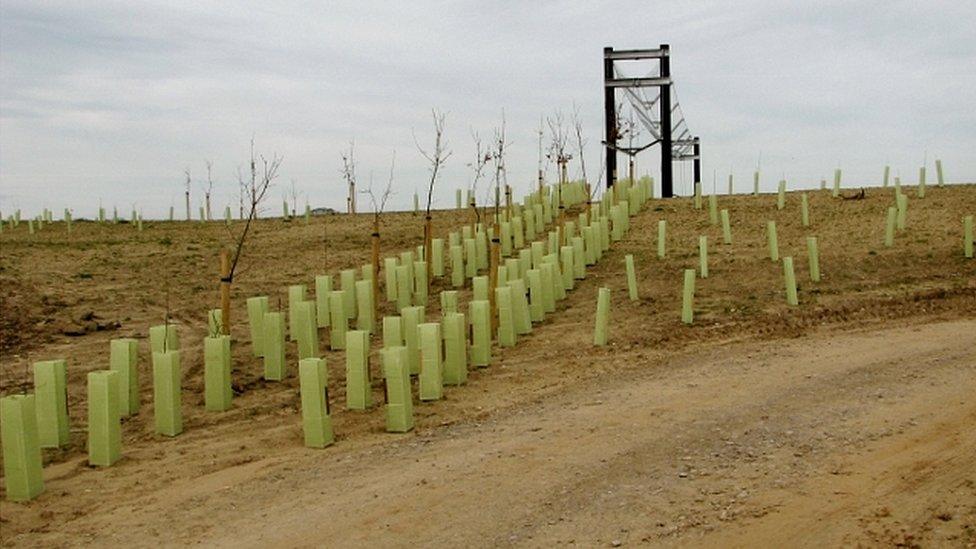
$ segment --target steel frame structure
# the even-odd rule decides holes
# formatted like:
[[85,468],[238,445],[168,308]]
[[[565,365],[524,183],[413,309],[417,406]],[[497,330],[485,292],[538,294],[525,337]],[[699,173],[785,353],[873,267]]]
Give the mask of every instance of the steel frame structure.
[[[623,152],[632,157],[638,153],[656,144],[661,144],[661,197],[670,197],[674,195],[672,161],[693,160],[694,183],[700,183],[700,139],[690,133],[676,97],[670,71],[670,50],[668,44],[661,44],[657,49],[615,50],[611,47],[605,47],[603,52],[604,68],[605,145],[607,186],[611,187],[617,179],[617,151]],[[648,144],[638,147],[626,148],[618,145],[619,129],[617,118],[617,89],[621,89],[638,119],[651,135],[652,139]],[[658,75],[631,77],[623,75],[616,63],[620,61],[637,61],[642,60],[658,60]],[[648,99],[643,91],[648,88],[656,88],[658,92],[656,99]]]

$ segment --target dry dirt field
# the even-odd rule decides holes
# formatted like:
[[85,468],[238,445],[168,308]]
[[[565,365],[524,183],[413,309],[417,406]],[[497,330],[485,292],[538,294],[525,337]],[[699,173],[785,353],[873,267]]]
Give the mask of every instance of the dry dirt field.
[[[4,546],[167,546],[197,543],[219,546],[628,546],[637,544],[727,546],[976,546],[976,262],[962,255],[962,216],[976,214],[976,185],[930,186],[923,200],[909,187],[908,227],[890,248],[883,247],[884,219],[894,190],[869,188],[863,200],[833,200],[828,192],[810,191],[811,228],[801,227],[799,193],[789,193],[785,210],[776,210],[776,195],[719,197],[732,216],[732,246],[688,198],[652,201],[631,222],[631,230],[518,347],[494,351],[492,366],[472,371],[466,386],[445,389],[445,400],[415,406],[416,430],[406,435],[387,434],[381,408],[365,412],[344,411],[344,354],[327,351],[337,444],[323,451],[303,448],[297,377],[267,383],[246,342],[234,346],[234,408],[221,414],[203,411],[203,345],[207,309],[217,306],[217,250],[230,239],[223,223],[147,222],[146,229],[78,222],[69,236],[60,222],[29,238],[25,227],[0,233],[0,394],[22,391],[34,360],[67,358],[72,441],[64,450],[44,450],[46,492],[27,505],[0,501],[0,540]],[[368,262],[369,215],[260,221],[233,289],[234,341],[247,342],[245,297],[269,294],[273,305],[286,302],[286,286]],[[85,453],[85,375],[108,366],[108,341],[121,336],[139,338],[143,409],[123,423],[123,459],[109,469],[90,468]],[[168,300],[171,318],[182,326],[184,433],[174,439],[153,434],[147,334],[166,314]],[[698,235],[709,235],[710,278],[697,280],[694,325],[680,323],[682,270],[698,266]],[[801,306],[786,306],[780,267],[766,257],[766,220],[777,220],[781,256],[795,257]],[[400,212],[383,218],[384,255],[421,243],[422,217]],[[597,287],[612,288],[610,345],[591,346]],[[805,236],[818,236],[823,280],[813,284],[808,277]],[[437,211],[434,220],[438,235],[471,220],[467,212]],[[628,301],[624,255],[636,257],[640,300]],[[657,223],[668,220],[668,258],[656,258]],[[437,294],[449,281],[437,280],[427,317],[439,318]],[[376,381],[373,401],[382,401],[382,386]]]

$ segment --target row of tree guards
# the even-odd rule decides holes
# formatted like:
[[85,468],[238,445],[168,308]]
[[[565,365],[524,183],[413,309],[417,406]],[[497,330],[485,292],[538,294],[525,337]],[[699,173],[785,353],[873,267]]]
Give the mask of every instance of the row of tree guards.
[[[433,238],[429,209],[425,218],[424,245],[384,259],[387,301],[394,302],[399,315],[383,317],[381,358],[388,430],[399,433],[413,428],[411,376],[417,375],[422,402],[441,399],[444,385],[465,383],[468,364],[478,367],[489,364],[493,339],[500,347],[512,346],[555,306],[611,244],[624,237],[630,219],[652,195],[650,178],[635,183],[619,182],[593,209],[588,187],[580,181],[541,187],[521,204],[514,203],[507,188],[504,208],[498,199],[493,212],[472,208],[472,222],[449,234],[447,251],[442,240]],[[253,354],[264,359],[265,379],[281,379],[287,375],[286,337],[297,342],[304,432],[307,446],[322,447],[334,442],[325,363],[319,352],[319,328],[329,328],[331,348],[346,350],[346,407],[365,410],[372,406],[369,340],[378,330],[380,250],[375,229],[371,263],[363,267],[361,281],[351,269],[340,272],[340,289],[334,290],[331,275],[316,276],[314,301],[307,299],[304,285],[290,286],[288,314],[270,310],[267,296],[249,297],[247,306]],[[2,399],[2,443],[8,499],[29,500],[42,491],[40,447],[64,447],[69,437],[66,391],[66,360],[36,362],[33,395],[13,395]],[[88,437],[89,463],[108,467],[121,457],[121,417],[140,411],[136,340],[121,338],[110,343],[110,369],[88,374]],[[231,407],[230,287],[249,223],[239,237],[239,248],[221,252],[220,308],[209,312],[209,333],[204,346],[206,410],[221,411]],[[180,345],[177,326],[168,322],[150,329],[155,432],[174,437],[182,432]],[[458,289],[470,282],[473,293],[467,316],[458,311],[456,290],[441,292],[441,323],[425,321],[431,278],[447,276],[444,264],[449,257],[451,285]],[[699,269],[685,269],[681,321],[692,324],[695,277],[708,278],[708,242],[704,234],[699,240]],[[799,305],[792,257],[780,257],[775,221],[767,223],[768,257],[782,265],[787,305]],[[886,246],[890,227],[907,229],[907,196],[897,184],[886,220]],[[598,289],[594,345],[607,344],[610,291]],[[722,226],[724,244],[733,243],[728,209],[719,210],[715,195],[708,196],[709,223]],[[807,236],[809,275],[815,283],[821,278],[817,237]],[[267,163],[252,188],[256,204],[274,174],[274,166]],[[638,300],[637,279],[633,256],[625,256],[629,299]],[[973,257],[973,216],[963,218],[963,251],[966,258]],[[665,257],[666,221],[659,220],[658,257]],[[809,200],[800,194],[801,225],[810,226]],[[785,181],[779,187],[777,209],[785,209]],[[700,185],[696,189],[694,208],[705,209]],[[568,208],[582,206],[577,218],[566,218]],[[923,186],[916,191],[916,198],[925,198]],[[348,321],[356,320],[356,330],[349,330]]]
[[[410,376],[418,375],[422,401],[441,399],[444,385],[464,383],[468,365],[488,366],[493,339],[503,346],[515,346],[519,334],[527,333],[584,274],[586,265],[594,264],[612,242],[623,238],[629,219],[650,196],[651,179],[620,185],[605,194],[598,208],[590,208],[588,187],[580,181],[541,187],[519,205],[507,197],[505,207],[475,214],[472,222],[448,234],[452,286],[464,287],[469,279],[475,294],[467,316],[457,310],[456,290],[441,293],[442,322],[425,322],[431,278],[446,276],[444,240],[434,239],[428,211],[423,244],[416,249],[385,258],[387,300],[394,302],[399,315],[383,317],[383,361],[388,430],[400,432],[413,427]],[[263,358],[265,379],[283,379],[286,375],[285,338],[297,341],[304,430],[308,446],[319,447],[333,443],[325,364],[318,351],[319,328],[329,328],[329,346],[347,351],[347,408],[364,409],[371,407],[371,374],[368,362],[370,335],[378,332],[376,304],[379,300],[380,248],[374,243],[371,264],[362,268],[363,280],[357,280],[355,269],[340,272],[340,289],[333,290],[331,275],[316,276],[315,301],[306,300],[305,286],[290,286],[288,314],[270,310],[267,296],[249,297],[247,306],[253,355]],[[63,447],[68,441],[65,359],[35,364],[35,394],[3,398],[3,447],[8,499],[29,500],[42,492],[40,447]],[[109,466],[121,458],[121,418],[139,411],[140,405],[136,339],[112,340],[109,370],[89,374],[88,462],[96,466]],[[220,307],[208,313],[208,334],[204,346],[204,400],[207,411],[227,410],[231,405],[230,287],[247,229],[238,236],[239,248],[220,253]],[[153,370],[154,431],[162,436],[176,436],[183,432],[180,341],[177,326],[169,321],[148,330]],[[273,180],[274,166],[268,165],[264,177],[256,177],[254,204],[259,203],[264,189],[259,182]],[[583,205],[577,219],[566,219],[568,209]],[[349,330],[348,321],[355,320],[357,330]]]

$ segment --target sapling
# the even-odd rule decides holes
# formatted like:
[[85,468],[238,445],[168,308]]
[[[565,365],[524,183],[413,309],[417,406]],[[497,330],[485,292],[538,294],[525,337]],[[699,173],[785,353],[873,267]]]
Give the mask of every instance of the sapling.
[[343,165],[341,172],[348,186],[347,209],[347,213],[352,214],[356,214],[355,191],[356,181],[354,151],[354,142],[351,141],[348,152],[341,153]]
[[391,161],[390,175],[386,186],[378,199],[374,192],[371,177],[369,185],[363,193],[369,196],[373,211],[373,231],[371,236],[372,250],[372,290],[373,298],[372,302],[373,312],[373,319],[378,318],[377,309],[379,298],[380,245],[380,221],[388,200],[392,193],[392,185],[394,177],[395,161],[395,151],[394,149]]
[[[221,333],[229,336],[231,323],[230,308],[230,288],[254,221],[257,217],[259,208],[278,173],[283,158],[275,153],[269,160],[262,155],[255,156],[253,138],[251,142],[250,173],[250,179],[247,190],[248,204],[248,215],[239,233],[234,236],[234,243],[232,251],[221,250],[221,276],[220,280],[221,300]],[[262,164],[259,172],[258,165],[258,159]],[[227,227],[229,233],[231,228]]]
[[472,138],[475,144],[476,151],[475,156],[475,161],[466,165],[473,170],[473,176],[468,191],[469,201],[468,207],[471,208],[473,216],[472,227],[472,231],[476,230],[477,224],[481,222],[481,217],[477,206],[476,197],[478,184],[483,176],[485,167],[492,158],[491,154],[487,148],[483,149],[480,135],[476,132],[472,131]]
[[205,161],[207,173],[207,184],[205,192],[205,218],[208,222],[212,220],[211,207],[211,195],[213,187],[212,172],[213,162],[207,158]]
[[552,117],[547,117],[546,121],[550,131],[550,141],[548,158],[556,162],[558,169],[558,182],[556,188],[556,196],[558,211],[556,227],[558,228],[562,226],[566,201],[563,195],[568,178],[567,166],[573,155],[567,150],[569,145],[569,136],[568,131],[564,126],[562,113],[557,110]]
[[440,113],[435,109],[431,109],[435,136],[433,149],[427,150],[421,146],[414,135],[414,139],[418,150],[430,165],[430,179],[428,183],[425,215],[424,236],[424,250],[427,273],[427,289],[429,295],[429,288],[432,277],[432,250],[431,243],[433,230],[431,212],[434,187],[441,169],[452,153],[448,148],[443,136],[446,117],[446,113]]
[[186,220],[189,221],[191,220],[190,193],[191,185],[191,175],[189,167],[184,169],[185,181],[185,196],[186,216]]

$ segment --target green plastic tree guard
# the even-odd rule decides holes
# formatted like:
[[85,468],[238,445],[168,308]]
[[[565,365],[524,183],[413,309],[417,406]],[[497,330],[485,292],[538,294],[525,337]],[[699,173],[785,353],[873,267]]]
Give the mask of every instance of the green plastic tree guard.
[[224,411],[230,409],[233,396],[231,384],[231,340],[229,336],[223,335],[219,336],[206,338],[204,342],[205,374],[205,410],[210,411]]
[[372,406],[372,398],[369,365],[369,333],[363,330],[351,330],[346,335],[346,394],[347,408],[353,410],[364,410]]
[[562,300],[566,298],[567,294],[567,288],[565,287],[564,278],[562,272],[558,253],[554,253],[544,256],[544,264],[549,264],[552,269],[553,278],[553,282],[552,286],[553,290],[553,295],[556,300]]
[[883,175],[883,186],[885,189],[888,185],[889,181],[890,170],[890,166],[886,165],[885,164]]
[[88,392],[88,460],[90,465],[108,467],[121,459],[121,426],[119,394],[119,374],[115,370],[89,372],[87,376]]
[[396,300],[398,309],[402,309],[411,305],[413,289],[411,285],[412,278],[411,273],[413,268],[412,265],[399,265],[395,268],[396,276]]
[[42,448],[57,448],[69,443],[69,424],[66,380],[67,376],[66,361],[60,359],[36,362],[33,366],[35,397],[34,405],[37,416],[36,422],[37,426],[39,443]]
[[525,244],[523,220],[522,216],[514,216],[510,222],[513,241],[513,248],[517,250],[522,248]]
[[485,300],[474,300],[469,303],[469,315],[471,319],[472,328],[471,357],[472,366],[479,367],[487,367],[491,359],[490,307],[489,301]]
[[499,225],[500,243],[501,254],[504,258],[512,254],[512,237],[510,223],[506,221],[502,221]]
[[498,285],[505,285],[508,280],[508,269],[504,266],[500,266],[497,268],[496,283]]
[[375,323],[373,315],[372,284],[372,280],[361,280],[356,282],[356,294],[358,315],[357,320],[357,329],[365,331],[370,334],[374,333],[375,329]]
[[963,219],[964,233],[964,257],[969,258],[974,258],[974,218],[972,215],[968,215]]
[[599,241],[599,224],[595,223],[591,225],[583,227],[582,232],[584,244],[586,265],[590,266],[596,264],[602,254],[602,246]]
[[944,184],[943,171],[942,167],[942,163],[940,159],[936,159],[935,163],[937,175],[937,182],[939,187],[942,187]]
[[346,348],[346,334],[348,330],[348,320],[345,313],[344,300],[345,292],[338,290],[334,290],[330,295],[330,349],[335,350],[341,350]]
[[711,225],[716,226],[719,224],[719,217],[717,203],[717,197],[714,193],[709,195],[708,194],[709,214],[709,218]]
[[357,314],[357,306],[355,296],[356,269],[345,269],[340,272],[340,290],[342,293],[342,301],[346,319],[348,320],[356,318]]
[[728,177],[727,190],[727,195],[732,195],[733,193],[734,188],[733,183],[733,174],[730,173]]
[[884,244],[887,248],[893,246],[896,226],[897,208],[893,206],[888,208],[885,229],[885,237]]
[[316,311],[315,315],[317,327],[322,328],[326,328],[330,326],[331,316],[329,306],[329,298],[333,289],[333,279],[332,275],[317,275],[314,279]]
[[263,338],[264,334],[263,323],[264,317],[269,309],[269,303],[267,295],[248,298],[246,302],[251,342],[253,357],[263,357]]
[[299,304],[306,301],[306,285],[292,285],[288,287],[288,324],[287,328],[288,332],[289,340],[293,341],[297,341],[298,323],[299,322],[297,309]]
[[384,348],[390,348],[404,345],[401,316],[385,316],[383,319],[383,344]]
[[465,274],[466,278],[472,278],[477,275],[478,265],[477,244],[475,238],[465,238],[464,241],[465,269]]
[[576,226],[574,221],[567,221],[564,223],[563,236],[563,242],[571,242],[572,238],[576,236],[575,230]]
[[398,298],[397,271],[397,257],[385,257],[383,261],[383,268],[385,280],[385,290],[386,300],[389,302],[396,302]]
[[666,220],[659,220],[658,224],[657,245],[657,254],[658,258],[662,259],[666,257]]
[[682,322],[686,324],[692,324],[693,320],[693,303],[695,288],[695,278],[696,274],[694,269],[684,269],[684,279],[682,303]]
[[574,269],[575,271],[574,250],[573,246],[563,246],[560,248],[561,270],[563,287],[567,290],[572,290],[575,284]]
[[609,288],[601,287],[598,291],[598,299],[596,313],[594,336],[594,345],[599,346],[607,345],[609,311],[611,294]]
[[545,244],[540,241],[536,241],[531,244],[530,248],[531,260],[533,268],[540,268],[545,254]]
[[616,242],[622,239],[624,234],[624,220],[626,217],[620,205],[611,206],[610,215],[612,220],[611,237],[612,242]]
[[149,331],[150,345],[150,349],[152,353],[162,352],[180,349],[180,342],[176,325],[174,324],[151,326]]
[[0,445],[2,449],[6,496],[9,501],[29,501],[44,491],[44,484],[42,474],[42,461],[35,405],[35,395],[18,394],[0,398]]
[[506,286],[496,288],[496,303],[498,318],[498,332],[497,336],[500,347],[514,347],[517,341],[514,320],[514,313],[512,303],[512,293],[510,288]]
[[467,376],[467,352],[466,321],[464,313],[450,312],[444,315],[441,322],[444,341],[444,362],[443,383],[449,385],[460,385],[466,382]]
[[414,271],[414,288],[413,299],[414,305],[426,305],[428,298],[428,288],[427,265],[426,261],[415,261],[413,265]]
[[531,333],[532,327],[531,314],[529,310],[529,305],[527,297],[527,289],[524,282],[521,278],[517,278],[506,283],[511,289],[513,312],[515,330],[517,334],[522,335]]
[[904,230],[907,225],[907,219],[908,197],[906,194],[902,193],[897,195],[897,209],[896,228],[899,230]]
[[314,301],[309,300],[295,304],[296,326],[296,339],[299,359],[309,358],[319,356],[319,347],[318,332],[315,319],[316,305]]
[[782,210],[785,206],[785,200],[786,182],[785,180],[781,180],[778,185],[777,205],[777,209]]
[[305,446],[312,448],[324,448],[334,443],[334,436],[330,413],[328,389],[328,371],[324,358],[313,357],[300,360],[299,366],[300,392],[303,430]]
[[556,267],[550,263],[542,263],[540,267],[542,305],[545,313],[554,312],[556,299],[557,288],[562,289],[559,275],[556,274]]
[[760,173],[757,169],[755,172],[754,170],[753,187],[753,195],[758,197],[759,191],[759,185]]
[[488,269],[489,265],[488,240],[488,234],[484,229],[479,229],[475,234],[475,240],[477,256],[477,269],[480,270]]
[[573,277],[579,280],[585,279],[585,269],[586,265],[585,260],[585,247],[584,238],[576,236],[572,238],[573,256]]
[[443,398],[443,375],[441,327],[439,323],[423,323],[418,326],[418,332],[420,343],[420,350],[419,355],[421,363],[419,375],[419,398],[423,401],[431,401]]
[[841,169],[837,168],[839,169],[835,169],[834,175],[832,196],[836,198],[840,193],[841,179],[842,173]]
[[787,256],[783,258],[783,266],[787,303],[788,305],[793,306],[798,305],[797,289],[796,285],[794,268],[793,263],[793,257]]
[[694,209],[698,210],[702,209],[702,186],[700,182],[695,182],[694,187]]
[[110,346],[110,369],[119,373],[119,388],[120,416],[125,417],[138,413],[140,405],[139,380],[137,363],[138,353],[138,341],[131,338],[111,339]]
[[701,278],[708,278],[708,258],[707,235],[700,235],[699,240],[699,254],[700,274]]
[[472,280],[472,300],[488,300],[489,277],[485,276],[475,276]]
[[801,223],[803,227],[809,227],[810,223],[809,218],[809,213],[808,198],[807,193],[801,193]]
[[813,282],[820,282],[819,254],[817,238],[814,236],[807,236],[807,242],[809,265],[810,277]]
[[529,296],[529,305],[530,317],[532,322],[541,322],[544,318],[545,310],[542,281],[541,269],[529,269],[527,273]]
[[420,342],[418,329],[419,325],[425,322],[425,308],[421,306],[404,307],[401,311],[403,338],[409,353],[409,363],[411,375],[416,375],[420,373]]
[[779,261],[778,241],[775,221],[771,220],[767,222],[767,229],[768,251],[771,260],[775,262]]
[[386,379],[387,394],[386,415],[386,428],[388,432],[409,432],[414,426],[408,352],[407,348],[403,346],[396,346],[381,350],[381,356],[384,367],[384,375]]
[[285,321],[283,313],[277,312],[267,312],[262,323],[264,331],[263,338],[264,354],[263,352],[264,380],[281,381],[286,375],[285,348]]
[[723,235],[723,242],[727,245],[732,245],[732,236],[728,209],[721,209],[721,220]]
[[445,290],[440,293],[441,313],[443,314],[458,312],[458,292],[454,290]]
[[154,416],[155,432],[165,436],[177,436],[183,431],[181,405],[181,370],[180,351],[173,350],[164,352],[156,352],[152,354],[153,372]]
[[635,301],[639,299],[636,277],[636,273],[633,255],[628,253],[625,257],[625,265],[628,284],[628,291],[630,300]]
[[463,255],[463,246],[455,245],[450,247],[451,281],[453,287],[458,288],[463,287],[465,277]]
[[926,169],[924,166],[919,168],[919,177],[917,189],[917,196],[924,199],[926,191]]
[[516,258],[506,258],[505,261],[505,267],[507,275],[507,279],[505,280],[510,280],[518,278],[522,278],[522,273],[520,269],[520,261]]

